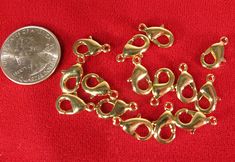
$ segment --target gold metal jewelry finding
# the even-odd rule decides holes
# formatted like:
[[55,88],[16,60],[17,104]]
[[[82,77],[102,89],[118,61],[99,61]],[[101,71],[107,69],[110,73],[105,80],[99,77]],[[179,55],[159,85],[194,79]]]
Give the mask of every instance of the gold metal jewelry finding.
[[[133,91],[137,93],[137,94],[146,95],[150,93],[152,89],[152,81],[150,79],[150,75],[149,77],[147,69],[144,66],[139,63],[135,63],[135,67],[132,73],[132,75],[127,81],[131,83],[132,85]],[[142,80],[145,79],[148,85],[149,86],[145,89],[141,89],[138,84],[141,80]]]
[[[196,100],[195,104],[195,108],[199,111],[200,111],[205,114],[208,114],[212,112],[216,109],[217,102],[219,98],[216,93],[215,89],[213,85],[213,83],[215,79],[214,75],[212,74],[208,74],[206,79],[206,83],[202,86],[198,94],[197,100]],[[199,103],[199,101],[203,98],[201,97],[205,97],[208,100],[210,105],[209,106],[208,108],[202,108]]]
[[[139,116],[135,118],[131,118],[124,121],[119,117],[114,117],[113,120],[113,124],[117,126],[121,126],[125,132],[129,134],[138,140],[144,141],[150,139],[152,137],[153,133],[153,124],[149,121],[146,119],[142,118]],[[136,131],[137,129],[140,125],[144,125],[148,130],[148,134],[146,136],[142,136],[137,133]]]
[[[176,90],[177,96],[182,102],[187,103],[194,102],[197,98],[197,91],[195,83],[193,79],[192,75],[187,72],[188,68],[187,64],[183,63],[181,65],[180,63],[179,69],[181,72],[180,76],[179,77],[176,84]],[[190,86],[191,90],[192,88],[193,93],[191,97],[190,98],[186,97],[183,96],[183,91],[185,87],[188,87],[186,86]]]
[[[153,135],[155,139],[161,143],[166,144],[171,142],[175,139],[176,135],[176,128],[174,120],[174,116],[172,114],[173,108],[173,104],[171,102],[167,102],[164,107],[165,107],[165,111],[158,119],[158,120],[153,122],[154,126]],[[169,138],[167,139],[162,138],[161,135],[162,128],[166,126],[169,126],[171,131],[171,134]]]
[[[178,110],[175,115],[175,121],[177,126],[181,128],[185,129],[189,131],[193,134],[194,134],[195,130],[200,127],[207,124],[216,125],[217,123],[217,119],[213,116],[207,117],[201,112],[197,111],[189,110],[185,108],[181,108],[183,109]],[[180,120],[180,116],[182,113],[186,113],[192,116],[191,122],[185,123]]]
[[[92,36],[89,36],[88,39],[80,39],[75,42],[73,46],[73,50],[74,54],[76,54],[78,56],[84,55],[85,56],[90,56],[98,54],[101,52],[104,52],[105,53],[110,51],[110,46],[111,45],[107,44],[102,45],[97,42],[98,41],[93,40]],[[78,52],[78,47],[83,46],[81,45],[85,45],[88,49],[88,51],[84,53],[82,53]]]
[[[115,90],[111,90],[110,85],[105,80],[95,73],[89,73],[83,77],[83,71],[82,64],[86,62],[86,57],[95,55],[101,52],[106,52],[110,51],[110,45],[106,44],[102,45],[93,40],[91,36],[87,39],[81,39],[75,42],[73,46],[73,51],[77,56],[77,64],[62,72],[62,77],[60,81],[61,90],[63,94],[56,99],[56,109],[61,114],[71,115],[76,114],[84,110],[89,112],[96,111],[98,117],[105,119],[112,118],[113,122],[113,125],[119,126],[126,132],[138,140],[145,141],[149,139],[153,136],[159,142],[165,144],[172,142],[176,136],[176,126],[185,129],[193,134],[197,128],[207,124],[216,125],[218,120],[213,116],[208,117],[205,115],[213,112],[216,108],[218,98],[213,84],[214,80],[214,75],[210,74],[207,75],[206,83],[203,85],[198,94],[192,75],[187,72],[188,68],[187,64],[184,63],[180,64],[179,69],[181,73],[174,87],[175,75],[169,68],[162,68],[156,71],[153,84],[146,68],[140,63],[144,53],[149,47],[151,41],[160,47],[165,48],[171,47],[174,41],[174,36],[169,30],[165,29],[163,25],[159,27],[148,27],[144,24],[139,24],[139,30],[145,32],[147,36],[140,34],[133,36],[126,44],[123,50],[123,53],[118,55],[116,59],[118,62],[122,62],[127,58],[132,58],[132,62],[135,66],[131,76],[127,81],[131,83],[133,91],[138,94],[145,95],[149,94],[152,90],[152,96],[150,103],[153,107],[159,105],[159,98],[167,93],[176,89],[177,96],[182,102],[186,103],[195,102],[195,107],[197,111],[190,110],[185,108],[178,110],[175,115],[172,114],[173,108],[173,104],[170,102],[165,103],[165,112],[161,114],[159,118],[152,122],[140,116],[124,120],[120,117],[128,111],[135,111],[139,108],[135,102],[126,103],[125,101],[118,99],[118,92]],[[224,62],[224,47],[228,42],[227,37],[222,37],[219,43],[214,44],[203,53],[201,58],[201,62],[203,66],[210,69],[218,67],[223,60]],[[77,91],[80,85],[80,82],[84,91],[90,95],[90,99],[96,96],[106,96],[106,98],[99,100],[97,106],[92,102],[86,103],[84,100],[77,96]],[[212,64],[207,64],[204,59],[205,56],[210,53],[211,53],[216,61]],[[180,118],[183,113],[189,114],[193,118],[188,122],[182,122],[181,118]],[[170,127],[170,137],[165,138],[161,135],[164,127]],[[193,93],[191,97],[185,97],[183,90],[188,86],[192,89]],[[201,107],[199,102],[204,97],[209,101],[210,105],[206,108]],[[162,36],[166,36],[170,42],[162,45],[157,39]],[[160,73],[166,73],[168,77],[168,81],[164,83],[160,82]],[[145,135],[141,135],[138,130],[141,126],[145,126],[149,132]],[[74,87],[70,89],[67,85],[68,80],[73,79],[74,77],[76,81]],[[82,53],[78,52],[78,47],[84,45],[88,48],[88,52]],[[63,101],[68,101],[72,107],[68,110],[63,109]],[[139,38],[144,41],[144,45],[140,46],[134,45],[134,41]],[[108,112],[105,112],[102,108],[107,104],[112,105],[112,109]],[[89,85],[88,82],[90,78],[95,78],[98,83],[95,85]],[[140,88],[138,84],[142,81],[146,81],[148,85],[146,88]]]
[[[90,73],[86,75],[83,78],[81,83],[82,87],[86,93],[90,94],[91,95],[90,98],[92,98],[96,96],[102,96],[109,95],[111,99],[115,99],[118,98],[118,92],[114,90],[111,90],[111,89],[108,83],[102,78],[98,75],[94,73]],[[98,82],[98,84],[92,87],[90,86],[88,86],[87,81],[92,78],[95,78]]]
[[[172,33],[168,30],[164,28],[164,25],[162,25],[159,27],[148,27],[144,24],[142,22],[139,26],[139,31],[145,32],[149,39],[155,44],[159,47],[164,48],[166,48],[171,47],[174,41],[174,37]],[[162,36],[166,36],[168,38],[169,42],[165,44],[161,44],[158,40],[159,36],[160,37]]]
[[[211,69],[218,68],[222,62],[226,62],[226,61],[224,57],[224,46],[227,45],[228,41],[228,38],[224,36],[220,38],[220,42],[216,43],[212,45],[203,53],[202,54],[200,60],[201,58],[201,62],[202,66],[208,69]],[[211,64],[207,63],[205,60],[205,56],[209,55],[210,53],[213,57],[214,58],[214,62]]]
[[[85,110],[90,111],[92,111],[92,108],[90,108],[96,106],[92,103],[90,103],[86,104],[82,99],[75,95],[71,94],[63,94],[57,98],[56,103],[56,108],[57,110],[60,114],[71,115],[78,113],[81,111]],[[69,110],[63,110],[61,107],[61,103],[66,100],[69,101],[71,105],[71,109]]]
[[[157,70],[154,76],[154,81],[152,87],[152,91],[153,97],[150,102],[150,105],[155,106],[159,105],[158,104],[157,100],[164,95],[170,91],[174,90],[175,75],[174,74],[170,69],[166,68],[162,68],[158,70]],[[168,81],[164,83],[160,83],[159,81],[159,77],[161,73],[166,73],[168,77]]]
[[[66,70],[63,70],[62,72],[62,76],[60,82],[60,86],[63,93],[76,93],[76,92],[79,87],[79,85],[81,81],[83,74],[83,69],[81,64],[78,63],[74,65],[73,66]],[[68,80],[73,79],[71,78],[75,78],[76,80],[75,86],[72,89],[68,88],[66,84]]]
[[[148,49],[150,45],[150,41],[149,40],[145,35],[141,34],[138,34],[134,36],[126,43],[125,47],[124,45],[123,53],[118,55],[117,56],[116,58],[117,62],[124,62],[126,58],[137,56],[141,57],[141,58],[143,57],[143,53]],[[140,39],[139,38],[143,40],[144,41],[144,45],[140,46],[141,47],[133,45],[133,43],[136,39]]]
[[[127,111],[136,111],[138,108],[136,103],[134,102],[132,102],[128,104],[121,100],[112,100],[108,98],[100,100],[98,104],[97,104],[95,108],[96,112],[100,118],[106,119],[107,118],[117,117],[122,115]],[[102,108],[103,104],[105,104],[106,103],[111,104],[113,107],[111,111],[107,113],[104,113],[101,108]]]

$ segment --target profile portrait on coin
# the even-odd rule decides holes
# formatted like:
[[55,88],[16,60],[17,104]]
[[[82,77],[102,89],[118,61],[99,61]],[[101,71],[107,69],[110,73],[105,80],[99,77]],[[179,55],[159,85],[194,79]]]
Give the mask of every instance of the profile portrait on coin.
[[[43,45],[39,45],[40,42],[37,43],[34,38],[29,36],[29,37],[24,38],[20,38],[20,39],[16,41],[16,49],[14,50],[15,54],[15,58],[18,65],[23,65],[28,64],[31,71],[30,76],[34,75],[39,72],[46,67],[49,62],[47,60],[40,56],[41,55],[44,53]],[[51,57],[50,54],[49,56]],[[50,58],[49,60],[51,60]]]

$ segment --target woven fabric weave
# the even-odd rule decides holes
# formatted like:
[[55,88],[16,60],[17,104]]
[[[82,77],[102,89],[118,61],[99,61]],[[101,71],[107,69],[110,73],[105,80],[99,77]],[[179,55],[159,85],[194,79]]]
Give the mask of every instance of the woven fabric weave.
[[[235,1],[207,0],[189,1],[185,0],[177,1],[172,0],[118,1],[113,0],[105,1],[88,0],[84,1],[72,0],[68,1],[60,0],[37,1],[19,0],[0,0],[0,45],[4,42],[8,35],[18,28],[29,25],[38,25],[49,29],[58,37],[62,48],[62,56],[59,66],[49,79],[33,86],[20,86],[8,80],[0,70],[0,161],[17,161],[21,162],[38,161],[87,161],[115,161],[132,162],[143,161],[147,162],[154,161],[234,161],[235,157],[235,121],[235,111],[233,107],[235,103],[235,76],[234,69],[235,59],[234,55],[235,47]],[[152,44],[149,49],[144,55],[143,64],[148,70],[152,80],[156,70],[162,67],[169,67],[178,78],[180,73],[178,69],[179,64],[183,62],[188,63],[189,73],[193,75],[198,89],[205,83],[207,73],[213,73],[216,78],[214,83],[218,96],[222,99],[218,104],[216,111],[212,113],[218,120],[218,126],[207,125],[198,129],[193,136],[181,129],[177,129],[176,138],[172,143],[165,145],[159,143],[153,138],[145,142],[138,141],[127,134],[120,128],[113,126],[111,120],[99,119],[95,113],[82,112],[72,116],[59,115],[55,108],[55,100],[61,93],[59,85],[62,70],[68,68],[76,62],[76,57],[72,52],[72,45],[78,38],[86,38],[90,35],[100,43],[110,43],[112,50],[107,54],[100,54],[94,57],[90,57],[84,67],[85,73],[95,72],[110,83],[111,88],[119,91],[120,98],[127,102],[136,101],[140,107],[137,113],[141,113],[142,117],[155,121],[163,111],[162,103],[158,108],[154,108],[149,105],[151,95],[145,96],[138,95],[133,92],[130,84],[125,81],[130,77],[134,67],[129,60],[124,63],[117,63],[115,59],[116,55],[121,53],[126,42],[135,34],[139,33],[137,28],[140,23],[144,23],[148,26],[158,26],[162,24],[174,34],[175,41],[172,47],[167,49],[162,49]],[[225,49],[225,57],[227,61],[220,68],[213,70],[203,69],[200,63],[200,56],[211,44],[218,42],[221,36],[226,36],[230,39]],[[174,112],[183,107],[194,109],[194,104],[182,104],[177,98],[173,91],[162,98],[160,102],[172,101],[175,106]],[[137,115],[129,113],[129,117]]]

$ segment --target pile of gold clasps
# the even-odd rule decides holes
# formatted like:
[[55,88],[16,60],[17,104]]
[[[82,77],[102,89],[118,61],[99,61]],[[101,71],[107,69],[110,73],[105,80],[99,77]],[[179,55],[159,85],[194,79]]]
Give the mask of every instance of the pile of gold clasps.
[[[157,27],[148,27],[144,24],[139,24],[139,31],[143,32],[147,35],[142,34],[138,34],[134,36],[128,41],[124,47],[123,52],[116,57],[117,62],[124,62],[126,58],[131,58],[135,67],[131,76],[128,80],[131,84],[134,92],[141,95],[146,95],[150,93],[153,95],[150,101],[150,106],[158,106],[161,97],[170,91],[175,91],[179,100],[184,103],[195,103],[195,110],[190,110],[186,108],[182,108],[172,115],[173,105],[171,102],[166,102],[164,107],[166,111],[155,121],[150,121],[140,116],[124,120],[120,117],[127,111],[135,111],[139,108],[135,102],[126,103],[126,102],[118,98],[118,92],[115,90],[111,90],[109,83],[95,73],[84,74],[82,67],[86,60],[86,57],[96,55],[102,52],[106,53],[110,51],[110,45],[107,44],[101,45],[90,36],[88,39],[80,39],[73,44],[73,52],[78,58],[77,63],[68,69],[62,72],[62,77],[60,82],[60,86],[63,94],[57,98],[56,107],[60,114],[71,115],[78,113],[84,110],[89,112],[96,111],[98,117],[105,119],[110,118],[112,119],[114,125],[122,127],[123,130],[138,140],[144,141],[149,139],[153,136],[159,143],[170,143],[175,139],[176,133],[176,127],[182,128],[191,132],[192,133],[198,128],[206,124],[217,125],[217,119],[213,116],[206,116],[216,109],[218,99],[213,83],[215,79],[214,74],[208,74],[206,78],[206,83],[202,86],[198,92],[192,75],[188,71],[188,66],[184,63],[180,64],[179,69],[181,73],[175,84],[175,75],[169,68],[162,68],[157,70],[154,76],[154,81],[152,82],[146,68],[141,64],[141,60],[143,57],[143,53],[147,51],[150,45],[150,42],[152,42],[161,48],[167,48],[173,45],[174,39],[173,34],[163,26]],[[216,43],[209,47],[201,56],[201,63],[203,67],[210,69],[219,67],[220,64],[225,61],[224,56],[224,47],[228,42],[227,37],[222,37],[219,43]],[[80,86],[92,98],[98,96],[108,96],[96,103],[91,102],[87,103],[77,95],[77,91]],[[167,126],[171,129],[171,134],[169,138],[163,138],[161,135],[162,128]],[[136,130],[140,125],[144,125],[148,130],[147,135],[143,136],[139,135]],[[184,87],[191,86],[193,93],[192,97],[185,97],[183,94]],[[187,123],[181,121],[180,117],[183,112],[192,116],[191,120]],[[198,102],[204,97],[209,101],[209,108],[202,108]],[[61,103],[66,100],[71,103],[71,110],[63,110],[61,107]],[[101,110],[102,106],[107,103],[112,105],[112,109],[110,112],[106,113]],[[165,84],[159,81],[159,77],[162,72],[168,75],[168,80]],[[75,85],[72,89],[67,87],[67,81],[73,78],[77,79]],[[157,39],[162,36],[166,36],[170,42],[162,45]],[[209,54],[213,55],[214,63],[210,64],[205,61],[205,56]],[[148,88],[142,89],[137,84],[142,80],[146,80],[148,84]],[[90,86],[86,83],[90,78],[94,78],[97,80],[98,84],[94,86]],[[87,52],[83,53],[78,52],[78,48],[82,45],[87,46],[88,50]],[[144,44],[140,46],[137,46],[132,43],[139,38],[143,40]]]

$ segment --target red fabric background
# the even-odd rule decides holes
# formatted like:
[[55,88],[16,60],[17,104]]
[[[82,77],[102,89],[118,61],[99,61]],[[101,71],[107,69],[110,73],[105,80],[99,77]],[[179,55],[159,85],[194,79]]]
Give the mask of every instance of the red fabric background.
[[[235,30],[235,1],[230,0],[172,1],[174,0],[162,1],[149,0],[143,1],[117,1],[113,0],[105,1],[81,1],[75,0],[67,1],[59,0],[39,1],[15,0],[0,0],[0,45],[9,34],[18,28],[28,25],[39,25],[47,28],[56,34],[62,46],[62,58],[56,71],[48,80],[33,86],[22,86],[15,84],[6,78],[0,70],[0,78],[0,161],[124,161],[128,162],[139,161],[233,161],[235,157],[234,153],[235,149],[235,112],[234,108],[235,102],[234,84],[235,80],[234,69],[235,58],[234,54]],[[218,94],[222,99],[213,115],[218,118],[218,126],[207,125],[197,130],[194,136],[185,131],[178,128],[176,139],[170,144],[166,145],[160,144],[153,138],[146,142],[140,142],[128,135],[119,128],[113,126],[111,120],[100,120],[95,113],[82,112],[73,116],[67,116],[59,115],[55,108],[55,100],[61,93],[59,82],[61,75],[61,70],[69,67],[75,63],[75,57],[72,53],[72,44],[78,39],[91,35],[101,43],[109,43],[113,50],[108,54],[101,54],[89,59],[84,68],[85,72],[93,72],[97,73],[110,83],[111,87],[119,91],[121,98],[128,102],[135,101],[139,104],[142,116],[151,120],[155,119],[164,111],[161,105],[157,110],[148,104],[149,96],[138,96],[132,90],[130,84],[125,81],[131,74],[133,67],[130,61],[118,64],[115,60],[116,55],[122,52],[123,46],[133,35],[138,33],[137,28],[142,21],[149,26],[159,26],[164,23],[166,28],[171,30],[175,37],[174,45],[168,49],[161,49],[153,44],[144,56],[143,63],[148,70],[152,79],[157,68],[164,67],[170,67],[178,77],[179,73],[178,68],[180,63],[184,62],[188,64],[190,73],[194,76],[198,89],[205,83],[206,74],[211,73],[215,74],[216,80],[214,84]],[[227,60],[219,69],[209,71],[201,67],[199,60],[201,53],[213,43],[217,42],[222,35],[229,37],[229,43],[225,48],[225,56]],[[193,104],[188,105],[180,103],[173,92],[163,97],[162,101],[172,101],[175,105],[174,112],[183,107],[193,108]]]

